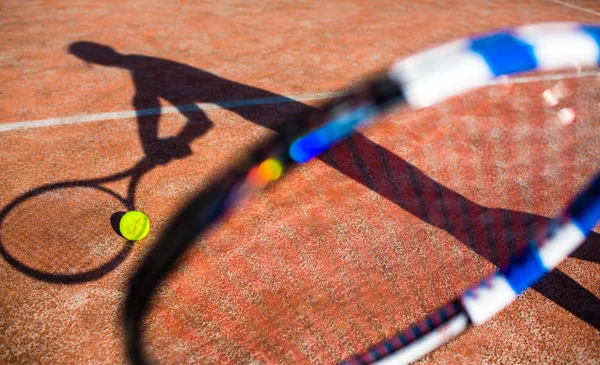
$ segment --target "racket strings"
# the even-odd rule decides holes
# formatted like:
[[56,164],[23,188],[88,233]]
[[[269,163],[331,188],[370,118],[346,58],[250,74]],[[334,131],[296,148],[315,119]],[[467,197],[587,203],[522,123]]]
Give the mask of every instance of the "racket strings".
[[[278,209],[276,202],[269,198],[273,195],[259,193],[251,208],[270,212],[273,220],[261,220],[260,224],[245,219],[247,227],[256,227],[257,240],[252,244],[242,248],[241,254],[248,265],[248,272],[259,278],[258,282],[262,283],[259,298],[264,303],[279,301],[286,304],[275,310],[268,305],[263,310],[273,316],[277,323],[274,330],[289,340],[298,355],[302,354],[308,360],[315,357],[315,349],[324,349],[329,355],[329,359],[336,358],[336,349],[332,347],[338,345],[325,339],[331,330],[337,328],[330,318],[329,305],[323,305],[333,299],[328,290],[320,285],[323,281],[317,279],[318,271],[313,270],[316,254],[309,249],[317,245],[310,239],[301,243],[294,239],[298,234],[293,223],[294,215],[286,219],[279,216],[282,209]],[[260,250],[252,246],[272,247],[274,236],[281,226],[273,227],[273,221],[285,224],[288,238],[279,236],[280,243],[271,248],[273,259],[264,262]],[[269,348],[282,352],[282,348],[271,337]],[[299,338],[307,339],[306,332],[315,335],[312,340],[302,343]],[[299,207],[303,204],[290,199],[292,206]],[[274,268],[275,275],[270,274],[264,267]],[[302,267],[302,273],[295,271],[292,267]],[[280,275],[286,276],[285,282],[278,279]]]
[[[415,291],[407,295],[422,308],[401,306],[422,319],[422,312],[448,301],[451,289],[479,279],[488,274],[515,252],[523,251],[526,240],[539,230],[560,199],[572,193],[573,185],[562,183],[553,196],[540,187],[551,185],[557,174],[547,167],[562,156],[551,146],[550,125],[536,104],[543,99],[536,85],[526,85],[516,90],[509,88],[501,92],[519,99],[513,113],[522,124],[515,124],[522,145],[505,145],[518,151],[500,164],[502,143],[506,104],[495,108],[486,103],[478,111],[492,115],[469,114],[462,120],[466,126],[453,134],[454,149],[461,160],[457,183],[435,176],[443,156],[427,160],[433,149],[411,147],[401,156],[410,156],[410,162],[383,148],[378,150],[368,139],[357,137],[332,149],[328,163],[342,173],[337,178],[348,180],[343,184],[325,180],[316,188],[324,191],[319,223],[332,225],[327,247],[315,247],[312,230],[295,229],[305,249],[292,255],[301,255],[299,267],[287,269],[280,282],[301,288],[280,293],[282,286],[264,282],[263,270],[282,266],[259,258],[275,251],[258,247],[256,235],[245,235],[244,250],[224,250],[213,247],[226,263],[216,279],[218,290],[211,295],[228,296],[212,314],[226,313],[226,318],[217,320],[219,335],[209,338],[217,352],[224,352],[224,361],[257,361],[263,351],[266,359],[281,354],[276,350],[261,351],[234,326],[250,327],[270,333],[272,328],[280,336],[291,339],[309,362],[327,362],[350,348],[361,349],[387,335],[393,321],[398,326],[409,314],[394,315],[389,303],[400,303],[404,300],[388,278],[412,276]],[[486,82],[501,71],[510,71],[521,66],[524,70],[564,63],[564,58],[556,51],[555,40],[568,39],[562,46],[583,51],[572,56],[584,63],[594,64],[593,51],[597,53],[596,29],[573,25],[533,28],[524,41],[522,30],[463,41],[449,64],[459,71],[464,64],[472,64],[477,71],[459,81],[460,74],[443,65],[435,70],[438,80],[428,74],[428,64],[411,70],[424,75],[404,80],[410,70],[400,64],[390,77],[402,79],[409,102],[413,105],[426,105],[437,102],[443,97]],[[295,141],[297,132],[312,123],[306,122],[275,143],[277,149],[291,142],[290,158],[299,163],[327,149],[334,141],[345,138],[354,126],[377,111],[357,100],[334,108],[327,115],[331,122]],[[470,318],[478,324],[514,299],[524,288],[514,289],[515,282],[525,283],[553,265],[537,266],[529,257],[519,257],[508,270],[482,283],[463,302]],[[132,284],[127,329],[134,328],[129,343],[131,356],[141,362],[135,331],[137,317],[144,314],[144,302],[158,278],[148,276],[146,264]],[[350,336],[340,345],[328,344],[328,337],[335,334],[323,324],[339,316],[324,308],[338,309],[340,315],[352,315],[362,337],[356,341]],[[407,266],[395,267],[385,260],[390,239],[380,232],[407,237],[402,244]],[[414,339],[431,331],[436,324],[425,321],[411,328]],[[179,247],[191,244],[174,232],[165,235]],[[248,168],[270,155],[268,147],[249,160]],[[247,319],[238,319],[241,312],[255,304],[260,308]],[[366,362],[377,359],[390,351],[385,345],[381,353],[365,353]],[[231,178],[210,193],[219,196],[227,193]],[[199,231],[212,221],[221,205],[200,223]],[[504,49],[517,55],[515,64],[500,56]],[[280,348],[285,345],[273,338],[273,345],[260,343],[259,348]],[[478,92],[468,102],[491,98],[489,94]],[[386,211],[393,212],[387,225],[379,222]],[[535,266],[533,274],[519,271],[530,263]],[[317,294],[322,288],[333,288],[329,297]],[[244,179],[246,167],[242,167],[233,178]],[[376,165],[384,165],[385,174],[375,175]],[[287,303],[293,308],[283,312],[274,309]],[[562,90],[558,87],[550,95],[560,100]],[[155,261],[166,271],[171,261]],[[294,323],[278,330],[284,323],[279,315]],[[293,225],[301,228],[304,222],[296,216]],[[246,213],[267,214],[264,207]],[[296,358],[297,352],[292,350],[282,358]],[[342,293],[342,300],[332,300],[333,292]],[[504,196],[499,192],[512,185],[516,186]],[[251,251],[257,254],[245,261],[244,254]],[[235,228],[229,221],[218,229]],[[465,278],[454,278],[460,267]],[[331,266],[341,270],[342,275],[334,275]],[[171,242],[166,238],[159,241],[159,247]],[[316,285],[317,280],[326,281],[328,285]],[[250,225],[265,221],[247,220]],[[440,240],[451,241],[449,245],[439,244]],[[138,290],[137,284],[151,288]],[[343,192],[334,192],[340,186],[344,186]],[[267,337],[249,335],[259,340]],[[336,224],[341,217],[345,224]],[[318,254],[327,258],[318,261]],[[204,209],[204,203],[194,207]]]
[[[289,328],[289,325],[285,323],[279,323],[280,321],[275,324],[278,325],[273,328],[281,328],[286,329],[284,328]],[[301,331],[294,331],[294,335],[302,334],[300,333],[303,331],[299,330]],[[294,305],[294,303],[293,301],[285,302],[291,304],[289,305]],[[269,309],[268,308],[265,310],[262,311],[265,312],[269,313]],[[313,346],[313,349],[309,351],[311,352],[314,352],[315,348]],[[307,352],[303,345],[304,353],[305,352]],[[242,272],[246,272],[246,270],[242,270]],[[230,290],[240,290],[239,289],[233,289]],[[296,274],[293,276],[298,276],[298,274]],[[263,340],[263,343],[270,343],[268,342],[264,342]],[[277,269],[277,267],[276,267],[273,269]],[[296,243],[295,243],[293,244],[298,244]],[[221,288],[219,289],[224,289],[222,288]],[[228,291],[230,291],[229,289]],[[309,326],[308,328],[310,328]],[[218,295],[218,292],[217,293]],[[285,331],[284,332],[285,334]],[[272,340],[271,341],[272,343]]]
[[[479,252],[496,264],[500,264],[509,254],[517,252],[516,247],[526,241],[526,237],[531,237],[543,223],[544,219],[537,221],[533,216],[526,214],[516,214],[504,209],[487,208],[473,202],[459,194],[451,194],[450,189],[445,190],[438,184],[433,184],[423,176],[421,171],[413,167],[407,169],[412,170],[413,180],[409,180],[410,185],[403,190],[399,189],[398,195],[404,195],[404,200],[395,196],[394,201],[403,201],[410,211],[414,211],[426,222],[440,227],[458,238],[461,242],[470,242],[475,252]],[[359,144],[353,139],[350,143],[354,147],[346,146],[350,151],[351,161],[347,166],[353,166],[354,172],[346,172],[364,185],[371,188],[381,183],[371,175],[369,162],[373,161],[357,163],[357,157],[368,155],[373,152],[363,150],[364,146]],[[460,212],[468,218],[450,220],[449,224],[444,217],[443,209],[449,212]],[[480,263],[481,270],[479,275],[483,276],[490,271],[490,266],[476,259],[474,263]],[[359,337],[370,339],[381,336],[381,331],[376,331],[372,334],[359,333]],[[372,318],[370,310],[363,306],[358,318]],[[428,296],[432,293],[422,289],[414,291],[413,295]],[[331,345],[324,347],[330,356],[339,356]],[[406,180],[406,174],[394,172],[394,177],[399,180]],[[322,335],[315,343],[322,344],[327,335]],[[327,207],[336,201],[324,200],[323,205]],[[314,328],[306,324],[307,331],[314,334]],[[311,312],[317,321],[324,317]],[[477,135],[479,131],[475,127],[470,133]],[[481,186],[486,184],[480,181],[474,184]],[[427,285],[435,289],[435,284],[431,283]],[[394,188],[388,188],[392,193],[386,193],[393,195]],[[317,304],[310,303],[310,308],[314,308]],[[344,162],[333,167],[340,168]],[[421,201],[413,196],[422,196]],[[515,133],[506,133],[510,137]],[[294,280],[294,286],[300,281]],[[350,209],[357,210],[356,205]],[[387,305],[387,301],[383,301],[383,305]],[[361,348],[354,343],[355,348]],[[489,244],[493,240],[494,246]],[[420,265],[427,266],[426,262]],[[495,257],[492,252],[496,250]],[[522,114],[527,115],[526,110]],[[334,212],[329,215],[335,216]],[[351,343],[352,339],[346,342]],[[309,353],[305,348],[304,352]]]
[[[205,289],[209,291],[208,295],[213,299],[207,303],[207,309],[213,308],[213,302],[218,303],[218,309],[228,314],[226,317],[229,318],[242,326],[240,333],[246,334],[251,333],[256,340],[251,342],[256,349],[256,343],[272,343],[273,339],[265,340],[265,335],[280,328],[286,328],[286,323],[276,315],[273,314],[273,308],[265,308],[260,302],[255,304],[242,305],[252,310],[254,322],[246,316],[248,313],[238,311],[227,302],[226,299],[233,300],[233,303],[240,304],[245,302],[236,293],[244,292],[242,298],[246,297],[248,301],[252,301],[253,294],[252,290],[261,291],[257,286],[265,281],[257,280],[253,280],[254,289],[248,288],[248,282],[244,279],[243,275],[248,275],[253,273],[252,268],[247,265],[240,266],[244,262],[240,262],[242,251],[238,248],[235,255],[226,260],[216,260],[220,263],[217,266],[219,275],[227,281],[228,286],[224,287],[221,284],[218,289],[214,289],[210,286]],[[228,263],[237,262],[236,266],[242,274],[241,278],[236,272],[229,272]],[[258,323],[264,327],[264,320],[272,324],[268,326],[269,330],[265,330],[258,332],[254,329]],[[222,283],[222,280],[213,277],[214,280]],[[206,300],[200,299],[193,299],[201,302],[206,302]],[[292,340],[288,334],[286,338]],[[274,270],[279,269],[274,266]],[[230,322],[225,320],[225,324]],[[290,346],[289,341],[286,346]],[[212,251],[211,255],[216,254]],[[219,318],[223,318],[222,314]]]
[[[391,303],[397,302],[410,303],[415,294],[425,297],[426,292],[422,291],[404,291],[399,298],[393,299],[388,296],[380,296],[375,305],[366,306],[363,304],[356,304],[361,299],[346,299],[339,304],[339,300],[334,302],[331,298],[339,294],[335,289],[324,289],[321,285],[310,289],[313,293],[326,292],[330,292],[330,297],[326,301],[332,310],[327,310],[327,305],[320,305],[307,299],[308,303],[308,307],[302,307],[311,310],[307,313],[309,320],[295,330],[290,330],[289,324],[284,321],[277,321],[271,328],[275,329],[280,328],[278,333],[282,333],[282,338],[293,338],[296,336],[308,333],[315,338],[312,347],[301,346],[301,353],[312,353],[312,359],[319,358],[323,355],[315,355],[318,347],[323,346],[330,355],[326,360],[334,359],[334,362],[356,350],[393,333],[393,325],[398,319],[403,323],[410,323],[411,320],[417,320],[421,314],[435,305],[430,299],[428,305],[422,304],[422,309],[418,310],[416,314],[412,313],[409,317],[395,315],[390,315],[389,309],[385,311],[375,309],[381,306],[392,308]],[[328,213],[327,207],[339,204],[340,200],[334,200],[326,197],[331,195],[326,191],[316,197],[312,197],[311,200],[320,202],[319,206],[324,210],[328,221],[323,221],[323,217],[319,219],[319,225],[336,224],[339,218],[335,210]],[[351,287],[361,282],[366,285],[359,290],[355,289],[353,295],[358,298],[362,298],[366,295],[372,293],[371,273],[368,271],[362,275],[362,278],[354,276],[353,280],[342,280],[343,285]],[[326,328],[330,326],[315,328],[310,325],[315,322],[336,323],[348,323],[341,327],[345,329],[345,335],[348,337],[347,344],[343,350],[336,350],[334,346],[339,346],[334,339],[344,332],[340,332],[336,331],[332,333]],[[273,346],[280,349],[279,352],[276,351],[273,353],[278,354],[288,345],[284,344],[279,340],[262,341],[261,336],[257,336],[256,342],[261,343],[267,348]],[[281,300],[284,305],[292,307],[291,312],[291,319],[296,316],[297,309],[292,308],[298,303],[298,299],[293,300],[288,299],[298,294],[291,294],[291,296],[282,295]],[[306,242],[293,242],[291,245],[296,245],[305,253],[299,252],[298,255],[308,256],[315,247]],[[332,256],[330,260],[325,264],[317,268],[317,272],[325,270],[323,266],[340,266],[336,261],[337,257],[330,252],[322,251],[322,257],[327,257]],[[211,296],[218,296],[221,291],[229,293],[241,290],[240,288],[247,284],[238,284],[231,288],[224,288],[220,286],[213,291]],[[354,269],[364,269],[365,261],[361,256],[355,254],[352,260]],[[291,286],[302,286],[302,281],[298,273],[293,272],[289,274],[293,278],[297,278],[291,281]],[[391,276],[397,278],[403,283],[407,283],[412,284],[414,280],[404,274],[399,276],[397,273]],[[358,214],[360,205],[352,204],[348,207],[344,206],[344,211],[348,210],[355,211],[354,215]],[[256,273],[252,272],[250,268],[241,269],[241,276],[245,275],[254,278]],[[340,185],[336,185],[336,189],[344,189],[348,183],[344,178],[338,178],[337,180]],[[313,179],[313,181],[306,181],[302,183],[308,186],[319,185],[324,182],[317,179]],[[282,271],[288,263],[283,261],[278,265],[264,265],[270,269],[277,270],[277,266],[281,266]],[[368,239],[363,235],[360,244],[371,243],[372,246],[379,243]],[[378,318],[385,318],[387,317],[393,317],[385,323],[378,322],[373,322],[369,319]],[[250,324],[244,325],[241,332],[247,331],[248,329],[253,327],[252,321],[257,319],[246,319]],[[344,303],[354,309],[350,310],[345,310],[337,314],[334,309],[340,310]],[[257,222],[253,221],[248,221],[245,225],[253,229],[257,228]],[[427,267],[427,259],[423,257],[420,264],[414,266]],[[195,298],[189,302],[196,302],[207,303],[206,299],[200,298]],[[228,317],[235,318],[239,316],[239,311],[237,312],[229,312]],[[385,254],[378,254],[373,261],[378,263]],[[268,307],[262,307],[260,312],[263,313],[273,311]],[[293,203],[287,205],[294,206],[302,205],[302,199]],[[360,186],[359,190],[369,193],[368,189]],[[254,208],[260,211],[269,211],[269,208]],[[356,221],[356,216],[350,221],[360,224],[360,220]],[[384,281],[386,286],[389,286],[389,278]],[[364,223],[362,226],[358,226],[359,233],[364,227]],[[306,199],[314,192],[308,191]],[[326,286],[328,281],[326,278],[322,278]],[[387,287],[383,292],[394,290]],[[228,347],[221,343],[218,348]],[[382,213],[382,208],[378,208],[380,217]],[[259,228],[256,234],[260,236],[261,231]],[[197,335],[202,338],[203,331]],[[346,195],[350,193],[346,188],[345,191]],[[367,267],[371,268],[374,264],[372,263]],[[408,246],[408,240],[403,244]],[[275,222],[280,220],[273,217]],[[296,223],[291,226],[297,226],[300,224]],[[443,297],[450,297],[447,293]],[[334,319],[327,320],[327,316]],[[372,228],[371,230],[382,233]],[[397,236],[394,231],[392,236]],[[221,238],[226,242],[226,237]],[[220,282],[216,277],[215,282]],[[318,255],[318,251],[312,255]],[[390,262],[396,261],[390,258]],[[437,285],[431,284],[432,288]],[[273,207],[277,204],[271,203]],[[257,281],[253,280],[255,286]],[[259,324],[255,322],[254,327]],[[378,289],[374,292],[381,292]],[[223,266],[224,271],[227,266]],[[355,185],[352,181],[348,182]],[[226,227],[219,227],[222,228],[226,230]],[[398,179],[403,178],[400,175]],[[303,237],[306,233],[300,235]],[[272,291],[277,288],[271,288]],[[296,235],[293,231],[291,234]],[[318,236],[322,236],[320,232]],[[269,332],[265,328],[264,331]],[[269,197],[269,194],[264,195]],[[396,237],[389,237],[390,239]],[[264,279],[258,281],[264,281]],[[206,309],[201,310],[206,311]]]
[[[327,293],[326,304],[314,308],[318,312],[325,309],[330,321],[336,324],[334,333],[326,333],[327,342],[337,347],[336,338],[343,338],[344,347],[343,352],[336,350],[336,356],[328,361],[333,361],[344,353],[348,352],[352,342],[362,338],[369,337],[379,329],[370,322],[355,321],[356,315],[371,317],[370,313],[363,300],[359,299],[350,300],[339,292],[341,288],[352,289],[352,283],[344,273],[344,269],[339,269],[340,265],[348,268],[352,267],[356,270],[364,270],[364,259],[339,246],[339,244],[346,246],[348,242],[343,238],[355,233],[361,223],[352,219],[353,224],[343,226],[335,212],[326,207],[337,204],[339,200],[323,196],[320,188],[316,191],[308,191],[306,198],[311,201],[320,202],[314,210],[305,213],[305,220],[315,222],[317,226],[322,225],[332,227],[339,238],[333,242],[320,240],[315,242],[316,237],[323,236],[316,231],[309,233],[313,244],[298,244],[299,252],[303,257],[312,257],[310,268],[313,278],[315,295],[322,291]],[[315,177],[315,166],[308,171],[304,171],[307,186],[316,186],[331,180],[321,176]],[[353,290],[356,297],[361,298],[368,294],[368,287],[364,286],[361,291]],[[335,190],[348,193],[347,186],[337,185],[340,181],[336,179]],[[294,203],[298,206],[305,204],[301,200]],[[291,227],[298,226],[297,222]],[[331,233],[324,234],[331,237]],[[317,208],[319,212],[315,212]],[[363,235],[363,239],[367,238]]]
[[[384,287],[371,287],[368,277],[362,279],[366,284],[365,289],[369,291],[387,290],[393,292],[396,287],[389,278],[389,274],[386,270],[386,255],[382,253],[382,233],[391,233],[391,228],[386,222],[381,210],[381,199],[371,191],[350,181],[349,183],[337,187],[352,196],[361,197],[359,201],[369,200],[374,209],[370,211],[379,218],[365,221],[364,216],[364,205],[354,199],[346,204],[347,215],[345,215],[352,223],[339,232],[344,237],[352,237],[357,240],[368,249],[368,255],[350,255],[351,261],[357,269],[367,274],[371,272],[383,273],[386,277]],[[325,157],[328,164],[335,169],[346,173],[350,171],[358,176],[363,185],[373,187],[374,182],[352,139],[336,147]],[[320,196],[326,207],[338,204],[325,196]],[[330,215],[332,224],[340,225],[340,218],[332,211]],[[391,317],[392,313],[384,311],[383,316]],[[382,335],[381,331],[375,327],[375,334]],[[347,161],[344,167],[336,161]],[[364,308],[369,318],[368,311],[373,309]],[[386,305],[381,307],[387,309]]]
[[[386,163],[385,154],[382,148],[373,143],[363,136],[356,136],[349,139],[340,149],[347,147],[350,152],[351,159],[354,163],[355,168],[353,170],[345,169],[339,169],[355,180],[361,183],[366,187],[368,192],[379,199],[374,199],[372,203],[373,209],[378,211],[379,218],[370,224],[371,229],[379,234],[386,232],[392,233],[390,230],[389,216],[385,215],[383,209],[383,200],[380,195],[376,195],[382,188],[389,192],[398,190],[396,185],[391,190],[388,185],[392,184],[383,173]],[[426,262],[431,261],[420,249],[419,245],[416,245],[417,252],[423,265],[422,267],[426,267]],[[384,262],[385,255],[380,254],[375,256],[376,262]],[[382,244],[372,244],[373,250],[382,251]],[[433,250],[435,254],[431,255],[434,261],[439,261],[438,250]],[[364,205],[360,206],[355,205],[354,209],[359,211],[364,209]],[[421,305],[424,312],[428,307],[426,302],[422,302]],[[387,305],[382,305],[383,308],[392,308],[391,303],[384,303]],[[423,211],[425,208],[420,200],[419,208]],[[436,293],[436,295],[446,296],[447,293]],[[445,282],[442,286],[448,290],[448,285]],[[429,287],[436,287],[434,284]],[[412,235],[415,235],[414,229]]]

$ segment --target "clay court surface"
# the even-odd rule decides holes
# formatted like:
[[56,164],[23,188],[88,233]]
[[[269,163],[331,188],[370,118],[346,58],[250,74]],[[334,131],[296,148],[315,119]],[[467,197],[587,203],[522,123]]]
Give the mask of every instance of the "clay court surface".
[[[126,364],[120,315],[129,279],[158,235],[188,197],[213,181],[249,149],[274,133],[272,129],[403,56],[458,38],[524,24],[553,21],[600,22],[600,3],[594,0],[542,1],[467,0],[427,1],[159,1],[3,1],[0,7],[0,241],[0,364]],[[487,87],[422,111],[399,110],[323,156],[296,169],[268,190],[256,195],[200,239],[158,293],[146,324],[145,343],[152,358],[163,364],[333,364],[410,325],[449,300],[494,269],[544,225],[597,170],[600,162],[599,77],[591,70],[567,70],[551,80],[538,75],[511,84]],[[596,235],[541,282],[487,324],[475,328],[420,361],[425,364],[600,363],[600,236]],[[112,229],[119,213],[134,209],[144,211],[153,222],[149,237],[133,245]],[[559,84],[569,93],[557,106],[544,106],[542,92]],[[567,106],[577,113],[572,124],[561,123],[556,113]]]

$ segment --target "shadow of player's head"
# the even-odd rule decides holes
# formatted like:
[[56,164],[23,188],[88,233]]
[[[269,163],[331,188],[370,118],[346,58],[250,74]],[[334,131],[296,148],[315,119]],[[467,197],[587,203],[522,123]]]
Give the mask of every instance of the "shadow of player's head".
[[86,62],[92,63],[105,66],[119,66],[123,60],[125,56],[119,53],[109,46],[87,41],[78,41],[69,45],[69,53],[81,59]]

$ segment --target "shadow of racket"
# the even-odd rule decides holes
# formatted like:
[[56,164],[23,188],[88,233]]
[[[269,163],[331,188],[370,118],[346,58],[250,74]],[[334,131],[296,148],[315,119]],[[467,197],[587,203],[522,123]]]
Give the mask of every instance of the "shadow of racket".
[[[91,179],[66,181],[42,185],[27,192],[14,199],[0,211],[0,253],[7,262],[27,276],[50,283],[75,284],[96,280],[111,272],[123,262],[131,251],[134,244],[121,236],[115,226],[115,222],[125,211],[136,210],[136,189],[142,176],[159,165],[163,165],[174,157],[163,154],[162,156],[152,155],[144,158],[131,168],[109,176]],[[123,195],[103,185],[130,179],[127,185],[127,192]],[[174,147],[177,147],[177,137],[169,139]]]

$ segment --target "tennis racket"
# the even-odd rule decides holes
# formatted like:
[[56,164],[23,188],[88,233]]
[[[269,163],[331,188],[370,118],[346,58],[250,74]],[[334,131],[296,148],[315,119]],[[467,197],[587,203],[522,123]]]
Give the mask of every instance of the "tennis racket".
[[[455,42],[423,52],[396,63],[385,73],[342,98],[325,106],[318,112],[311,112],[287,124],[280,135],[252,153],[210,188],[200,193],[178,214],[150,252],[131,281],[125,308],[125,336],[130,359],[135,365],[148,363],[142,344],[142,321],[150,306],[151,298],[159,285],[176,266],[177,261],[206,230],[252,193],[280,179],[284,171],[291,171],[295,164],[306,162],[327,151],[394,107],[406,105],[416,109],[430,107],[469,90],[483,86],[502,76],[535,71],[544,72],[576,67],[598,67],[600,51],[600,27],[566,23],[527,26]],[[470,325],[483,323],[515,300],[518,295],[534,284],[583,243],[600,217],[600,178],[596,177],[536,239],[508,253],[516,253],[508,264],[417,324],[344,361],[348,364],[389,363],[408,363],[418,359],[464,331]],[[495,247],[487,256],[495,263],[503,261],[498,257],[506,256]]]

